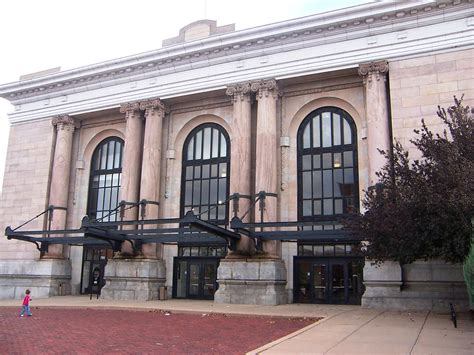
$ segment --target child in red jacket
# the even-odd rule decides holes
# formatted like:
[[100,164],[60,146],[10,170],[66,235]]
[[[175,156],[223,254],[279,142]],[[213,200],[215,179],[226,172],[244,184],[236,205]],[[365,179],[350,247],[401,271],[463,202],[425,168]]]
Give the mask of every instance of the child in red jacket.
[[25,292],[25,296],[23,300],[22,309],[21,314],[20,312],[20,317],[23,317],[25,312],[27,313],[27,316],[32,316],[32,313],[31,313],[29,304],[31,299],[30,296],[30,291],[28,288]]

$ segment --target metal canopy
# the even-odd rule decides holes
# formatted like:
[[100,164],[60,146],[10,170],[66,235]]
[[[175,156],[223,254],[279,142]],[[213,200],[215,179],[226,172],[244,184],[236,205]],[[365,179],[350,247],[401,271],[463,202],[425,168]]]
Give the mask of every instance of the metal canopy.
[[337,227],[334,221],[326,222],[301,222],[297,221],[281,222],[243,223],[240,218],[235,217],[231,220],[230,227],[237,232],[259,241],[262,240],[297,241],[316,242],[358,242],[359,240],[351,232]]
[[[202,243],[219,244],[227,243],[231,250],[235,247],[240,235],[213,224],[202,221],[190,211],[183,219],[177,218],[108,222],[89,221],[88,217],[83,217],[80,229],[50,230],[19,230],[24,224],[14,229],[7,227],[4,232],[8,239],[14,239],[34,243],[40,252],[47,252],[50,244],[73,245],[95,245],[111,247],[115,251],[120,251],[123,242],[130,242],[135,253],[139,252],[142,244],[149,243],[168,243],[198,244]],[[55,207],[50,207],[45,212],[41,213],[37,217],[45,213],[51,214]]]
[[[234,251],[242,235],[250,237],[254,242],[257,248],[261,250],[262,242],[267,240],[317,242],[356,242],[360,240],[348,231],[341,229],[337,221],[283,222],[263,222],[263,213],[266,197],[276,197],[276,194],[268,193],[262,191],[253,196],[233,194],[223,204],[233,200],[234,217],[229,225],[232,230],[202,219],[189,210],[183,218],[145,219],[147,203],[158,204],[157,202],[143,200],[138,203],[130,203],[122,201],[117,208],[111,211],[105,218],[120,212],[120,221],[104,222],[83,217],[80,229],[51,230],[51,223],[55,207],[51,206],[46,210],[14,229],[7,227],[5,233],[8,239],[14,239],[34,243],[39,251],[47,253],[50,244],[77,245],[97,245],[110,247],[117,251],[121,250],[122,243],[129,242],[135,253],[139,253],[142,245],[148,243],[181,244],[221,244],[226,243],[229,248]],[[42,230],[29,230],[20,231],[19,228],[46,213],[49,221],[48,229]],[[251,210],[258,201],[262,223],[246,223],[242,221]],[[131,208],[141,208],[141,220],[123,221],[125,210]],[[241,218],[237,216],[239,198],[246,198],[252,200],[251,208],[243,214]]]

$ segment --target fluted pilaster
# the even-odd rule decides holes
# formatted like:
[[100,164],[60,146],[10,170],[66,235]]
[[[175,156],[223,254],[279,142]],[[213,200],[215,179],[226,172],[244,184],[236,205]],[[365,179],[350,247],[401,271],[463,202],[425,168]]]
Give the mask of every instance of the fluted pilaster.
[[390,149],[390,126],[388,112],[388,98],[386,84],[386,78],[389,68],[387,60],[359,64],[359,75],[362,76],[365,88],[367,128],[367,135],[369,166],[369,186],[375,184],[378,180],[376,173],[385,165],[385,158],[379,153],[379,149],[387,151]]

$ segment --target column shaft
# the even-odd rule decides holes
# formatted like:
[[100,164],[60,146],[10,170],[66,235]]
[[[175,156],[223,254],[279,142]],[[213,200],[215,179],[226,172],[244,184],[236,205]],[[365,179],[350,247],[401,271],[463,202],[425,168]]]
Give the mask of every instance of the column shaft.
[[388,71],[388,63],[385,61],[380,61],[359,65],[359,73],[364,79],[366,102],[367,130],[368,155],[369,159],[369,186],[374,185],[378,180],[376,173],[383,167],[386,162],[384,157],[379,153],[378,149],[388,151],[390,148],[390,129],[388,111],[388,98],[386,88],[386,75]]
[[[72,152],[73,135],[76,124],[72,117],[65,115],[53,118],[52,123],[57,129],[57,134],[53,162],[49,201],[50,206],[54,206],[53,215],[51,222],[51,230],[60,230],[65,229],[67,213],[66,209],[68,206],[68,196],[71,164]],[[50,245],[48,251],[44,256],[46,258],[63,258],[63,245]]]
[[[161,169],[162,123],[165,115],[166,109],[163,103],[158,99],[145,101],[140,103],[140,109],[145,111],[145,117],[146,121],[145,126],[141,179],[140,194],[140,199],[150,201],[146,206],[146,214],[145,219],[155,219],[159,218],[159,206],[153,203],[159,202],[160,179]],[[142,246],[142,252],[144,257],[154,259],[159,258],[159,251],[157,243],[147,243]],[[147,225],[146,228],[156,228],[156,225]]]
[[[251,195],[251,98],[250,83],[239,83],[241,84],[231,85],[227,88],[226,94],[232,97],[233,104],[232,133],[233,135],[232,140],[231,151],[232,165],[230,179],[230,190],[231,194],[237,193],[249,196]],[[236,252],[230,255],[240,255],[244,256],[253,254],[255,250],[254,243],[246,236],[243,235],[237,246]],[[238,207],[238,216],[241,217],[248,211],[251,205],[249,199],[240,197]],[[245,222],[250,222],[250,213],[247,213],[243,220]],[[233,218],[232,208],[229,208],[230,218]],[[231,200],[230,205],[234,206]]]
[[[278,136],[277,127],[276,106],[278,98],[278,88],[275,80],[267,80],[252,83],[252,90],[257,92],[256,97],[258,101],[257,115],[256,150],[256,162],[255,193],[262,191],[275,194],[278,192],[277,170],[278,164]],[[277,198],[272,196],[267,196],[265,200],[264,221],[270,222],[274,222],[278,221],[277,208]],[[269,258],[279,258],[281,253],[281,243],[276,241],[268,241],[263,243],[263,249]],[[261,212],[258,207],[258,202],[255,211],[255,220],[260,221]]]
[[[120,111],[126,114],[125,142],[123,156],[122,178],[121,189],[121,199],[131,203],[137,203],[139,200],[140,178],[142,148],[143,124],[140,114],[138,103],[130,103],[121,106]],[[124,220],[136,220],[138,217],[138,207],[130,208],[126,207]],[[133,255],[131,244],[125,241],[122,245],[122,255]],[[134,226],[129,227],[134,228]]]

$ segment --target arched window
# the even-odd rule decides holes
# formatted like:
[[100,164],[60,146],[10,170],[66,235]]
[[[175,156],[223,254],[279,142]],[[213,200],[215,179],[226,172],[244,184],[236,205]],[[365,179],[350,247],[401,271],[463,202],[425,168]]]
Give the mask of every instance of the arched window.
[[118,218],[118,213],[108,216],[109,213],[118,206],[119,200],[121,180],[123,147],[124,143],[123,140],[117,137],[111,137],[102,141],[96,148],[93,154],[91,166],[89,187],[88,206],[87,215],[92,219],[101,219],[105,222],[110,221],[116,221]]
[[338,108],[332,107],[325,107],[314,111],[305,118],[298,131],[298,157],[297,164],[298,174],[298,214],[299,220],[332,220],[336,217],[356,212],[359,206],[358,185],[357,142],[356,128],[352,119],[348,113]]
[[228,220],[228,203],[221,204],[229,197],[230,155],[230,143],[229,138],[226,132],[221,126],[212,123],[208,123],[199,126],[191,132],[184,143],[182,172],[181,195],[181,215],[184,216],[186,212],[192,209],[195,215],[200,215],[201,219],[215,222],[219,224],[225,224]]

